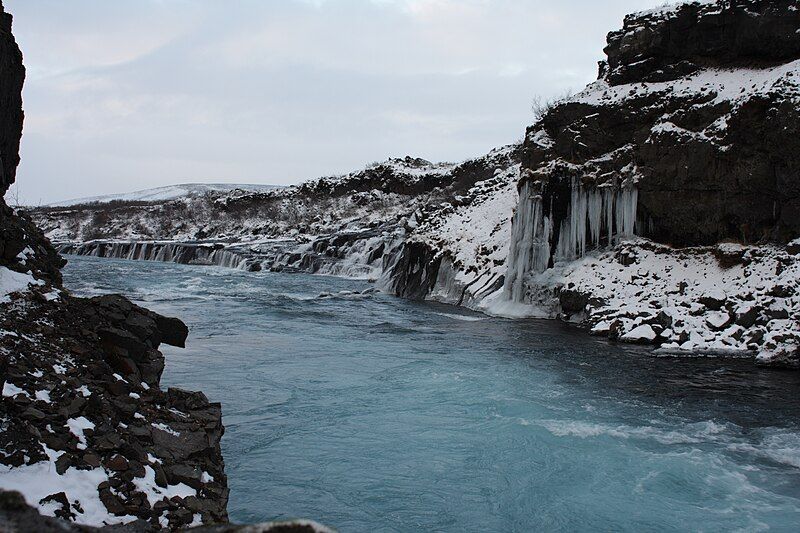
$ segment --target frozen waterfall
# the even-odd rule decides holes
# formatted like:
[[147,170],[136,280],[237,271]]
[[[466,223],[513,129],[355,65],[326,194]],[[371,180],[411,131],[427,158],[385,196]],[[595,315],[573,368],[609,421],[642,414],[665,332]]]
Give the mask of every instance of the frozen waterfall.
[[[574,177],[571,183],[568,212],[562,221],[553,220],[552,197],[548,200],[543,198],[538,184],[527,181],[521,186],[518,206],[513,218],[511,240],[504,289],[507,299],[516,302],[523,302],[526,290],[525,281],[529,273],[542,273],[555,262],[573,260],[583,256],[588,250],[599,247],[601,243],[612,244],[635,234],[638,196],[638,191],[634,186],[586,188]],[[558,225],[557,233],[553,230]]]

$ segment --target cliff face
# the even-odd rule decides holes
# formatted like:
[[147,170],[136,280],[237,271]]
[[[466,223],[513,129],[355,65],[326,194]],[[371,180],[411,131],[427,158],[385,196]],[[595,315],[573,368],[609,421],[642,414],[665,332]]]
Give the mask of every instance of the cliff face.
[[0,158],[2,162],[0,166],[0,196],[4,195],[15,179],[17,166],[19,162],[19,148],[23,122],[22,99],[21,92],[25,77],[25,71],[22,61],[22,54],[11,32],[12,26],[12,16],[5,11],[0,1]]
[[[0,198],[0,449],[0,489],[15,489],[43,513],[80,524],[101,525],[136,521],[131,530],[226,522],[228,491],[220,447],[223,430],[220,404],[210,403],[203,394],[159,387],[165,359],[158,348],[161,343],[183,346],[188,330],[180,320],[147,311],[118,296],[84,299],[72,297],[62,286],[59,268],[65,263],[28,216],[9,207]],[[11,33],[11,16],[0,6],[0,192],[4,193],[15,180],[22,126],[21,90],[25,74],[21,53]],[[17,520],[0,511],[0,530],[17,530]]]
[[[800,225],[800,17],[797,1],[721,0],[714,2],[695,2],[627,16],[622,29],[608,34],[607,62],[601,64],[600,79],[578,94],[551,106],[527,132],[523,147],[519,200],[513,223],[503,295],[512,303],[550,306],[563,316],[588,324],[595,333],[633,342],[646,342],[677,351],[758,351],[758,361],[800,367],[800,326],[794,318],[800,313],[797,247]],[[558,306],[551,303],[554,292],[559,297]]]
[[623,29],[608,35],[608,65],[601,68],[601,78],[574,97],[555,105],[527,133],[523,149],[523,175],[524,201],[536,202],[548,235],[540,234],[539,271],[557,261],[581,256],[586,249],[613,242],[617,236],[636,234],[670,245],[710,245],[727,238],[745,242],[788,241],[800,235],[800,183],[798,161],[800,122],[800,35],[796,31],[800,22],[796,2],[742,0],[733,2],[695,3],[626,17]]
[[605,78],[613,85],[632,83],[671,81],[705,68],[737,68],[774,66],[800,57],[800,42],[795,31],[800,25],[800,13],[795,0],[726,0],[722,2],[690,2],[674,7],[658,9],[626,16],[622,29],[608,34],[606,49],[607,61],[600,69],[608,68]]

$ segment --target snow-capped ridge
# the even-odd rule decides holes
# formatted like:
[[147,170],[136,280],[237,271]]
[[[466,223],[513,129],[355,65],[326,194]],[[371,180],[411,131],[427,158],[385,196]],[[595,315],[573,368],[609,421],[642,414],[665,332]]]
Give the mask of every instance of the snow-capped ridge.
[[52,203],[46,207],[66,207],[89,204],[100,204],[114,202],[156,202],[176,199],[189,196],[196,196],[211,192],[231,192],[236,190],[265,192],[282,189],[283,185],[220,183],[186,183],[140,190],[127,193],[122,193],[80,198]]

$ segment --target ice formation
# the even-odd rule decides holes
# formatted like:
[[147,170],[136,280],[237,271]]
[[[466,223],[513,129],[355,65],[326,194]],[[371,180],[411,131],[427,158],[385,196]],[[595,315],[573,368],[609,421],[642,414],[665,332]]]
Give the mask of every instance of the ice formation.
[[603,243],[611,245],[635,234],[638,192],[634,184],[624,184],[618,188],[611,185],[588,188],[574,178],[571,182],[568,214],[559,225],[558,234],[554,233],[554,226],[557,222],[552,219],[552,204],[547,210],[538,184],[525,181],[520,190],[520,201],[512,222],[512,233],[507,272],[504,288],[507,296],[512,302],[523,302],[525,295],[525,278],[530,273],[537,274],[543,272],[555,262],[568,261],[583,257],[588,250],[597,248]]

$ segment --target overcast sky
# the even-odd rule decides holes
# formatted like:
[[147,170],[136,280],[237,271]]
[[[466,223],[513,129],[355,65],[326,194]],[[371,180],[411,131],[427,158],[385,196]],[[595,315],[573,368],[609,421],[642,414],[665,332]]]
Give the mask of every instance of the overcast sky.
[[594,79],[607,32],[620,26],[625,13],[660,5],[664,0],[264,0],[5,0],[6,9],[14,15],[14,32],[23,51],[28,73],[24,91],[25,123],[18,180],[21,200],[31,204],[187,182],[293,183],[309,178],[346,172],[389,157],[412,155],[432,160],[461,160],[520,139],[532,118],[530,103],[535,94],[547,97],[578,89]]

